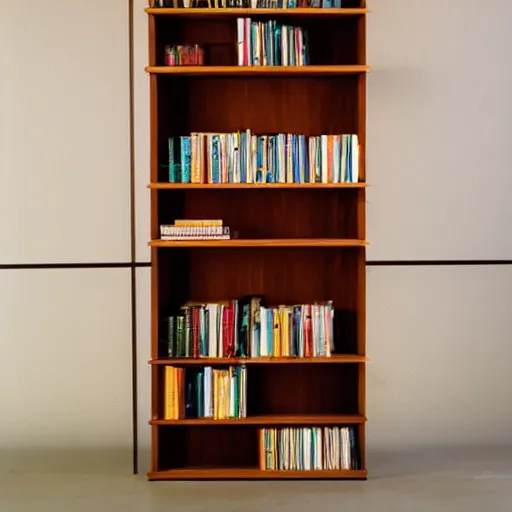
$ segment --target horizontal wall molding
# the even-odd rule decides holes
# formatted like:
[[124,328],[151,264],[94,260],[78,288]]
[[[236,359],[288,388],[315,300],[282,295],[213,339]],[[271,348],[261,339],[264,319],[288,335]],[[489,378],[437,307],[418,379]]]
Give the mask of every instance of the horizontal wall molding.
[[[41,263],[19,264],[0,264],[0,270],[52,269],[85,269],[118,268],[147,268],[151,267],[151,262],[114,262],[110,263],[104,262],[99,263]],[[388,260],[366,261],[366,266],[472,266],[495,265],[512,265],[512,260]]]
[[366,266],[471,266],[494,265],[512,265],[512,260],[422,260],[380,261],[367,261]]
[[107,263],[101,262],[103,263],[42,263],[20,264],[0,264],[0,270],[21,270],[54,269],[90,269],[113,268],[143,268],[152,266],[150,262],[117,262]]

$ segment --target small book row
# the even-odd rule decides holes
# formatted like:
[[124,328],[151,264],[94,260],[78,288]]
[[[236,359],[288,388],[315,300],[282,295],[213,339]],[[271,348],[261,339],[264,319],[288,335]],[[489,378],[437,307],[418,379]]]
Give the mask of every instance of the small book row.
[[204,49],[197,44],[195,45],[177,45],[173,46],[169,45],[165,45],[165,66],[197,66],[204,65]]
[[360,465],[356,438],[355,427],[351,426],[337,427],[270,428],[261,429],[259,433],[260,445],[260,470],[283,471],[346,470],[355,470],[360,469]]
[[245,357],[249,358],[268,357],[330,357],[334,350],[334,306],[332,301],[315,304],[268,306],[262,297],[249,297],[227,302],[200,304],[188,303],[182,306],[179,315],[166,317],[161,327],[160,352],[171,358]]
[[211,418],[215,419],[242,418],[247,417],[247,371],[245,366],[232,366],[227,369],[214,369],[208,366],[203,368],[186,368],[169,366],[165,366],[165,385],[164,420],[174,420],[186,418]]
[[275,20],[263,21],[254,21],[250,18],[237,18],[237,38],[238,66],[304,66],[309,64],[307,32],[300,27],[280,24]]
[[177,220],[171,225],[160,225],[160,236],[161,240],[197,240],[230,239],[230,228],[223,225],[222,220]]
[[301,134],[253,135],[249,129],[245,131],[233,133],[193,133],[189,136],[168,139],[169,181],[173,183],[357,183],[359,179],[359,160],[360,148],[358,136],[354,134],[308,136]]
[[149,6],[152,8],[242,8],[273,8],[277,9],[290,8],[306,8],[310,7],[317,8],[341,8],[343,4],[343,0],[149,0]]

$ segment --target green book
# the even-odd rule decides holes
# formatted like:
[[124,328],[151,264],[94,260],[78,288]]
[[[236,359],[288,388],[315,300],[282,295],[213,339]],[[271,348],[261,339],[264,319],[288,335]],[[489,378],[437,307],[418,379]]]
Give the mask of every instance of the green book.
[[172,316],[167,318],[168,326],[168,331],[167,350],[167,354],[169,358],[175,357],[176,345],[175,346],[176,334],[176,318]]
[[184,321],[184,317],[180,315],[176,319],[176,357],[183,357],[185,354],[185,336]]

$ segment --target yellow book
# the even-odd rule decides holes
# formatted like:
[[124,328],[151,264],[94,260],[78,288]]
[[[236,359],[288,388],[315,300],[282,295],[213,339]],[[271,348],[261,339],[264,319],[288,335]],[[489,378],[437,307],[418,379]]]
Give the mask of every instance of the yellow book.
[[279,358],[282,354],[281,347],[281,323],[280,314],[278,309],[273,309],[273,319],[274,323],[273,334],[273,340],[274,356]]
[[179,227],[223,227],[223,221],[221,220],[208,219],[200,220],[190,219],[192,220],[184,219],[178,219],[174,221],[174,226]]
[[213,401],[214,415],[214,419],[219,419],[219,370],[213,370]]
[[289,327],[289,308],[285,306],[279,306],[280,320],[280,337],[281,355],[285,357],[290,357],[290,350]]
[[165,400],[164,415],[164,419],[169,420],[173,419],[173,398],[172,385],[173,371],[172,373],[173,368],[169,366],[165,366]]

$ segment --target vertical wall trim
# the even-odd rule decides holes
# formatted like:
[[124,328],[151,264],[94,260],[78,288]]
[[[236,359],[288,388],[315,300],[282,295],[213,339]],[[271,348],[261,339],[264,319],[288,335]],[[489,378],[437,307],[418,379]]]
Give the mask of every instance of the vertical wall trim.
[[137,312],[136,289],[136,268],[134,264],[136,261],[136,230],[135,207],[135,153],[134,142],[135,136],[134,129],[134,45],[134,9],[133,0],[128,0],[129,30],[129,104],[130,174],[130,216],[131,248],[131,261],[132,265],[130,270],[131,282],[131,325],[132,387],[132,424],[133,446],[133,473],[138,475],[138,418],[137,353]]

